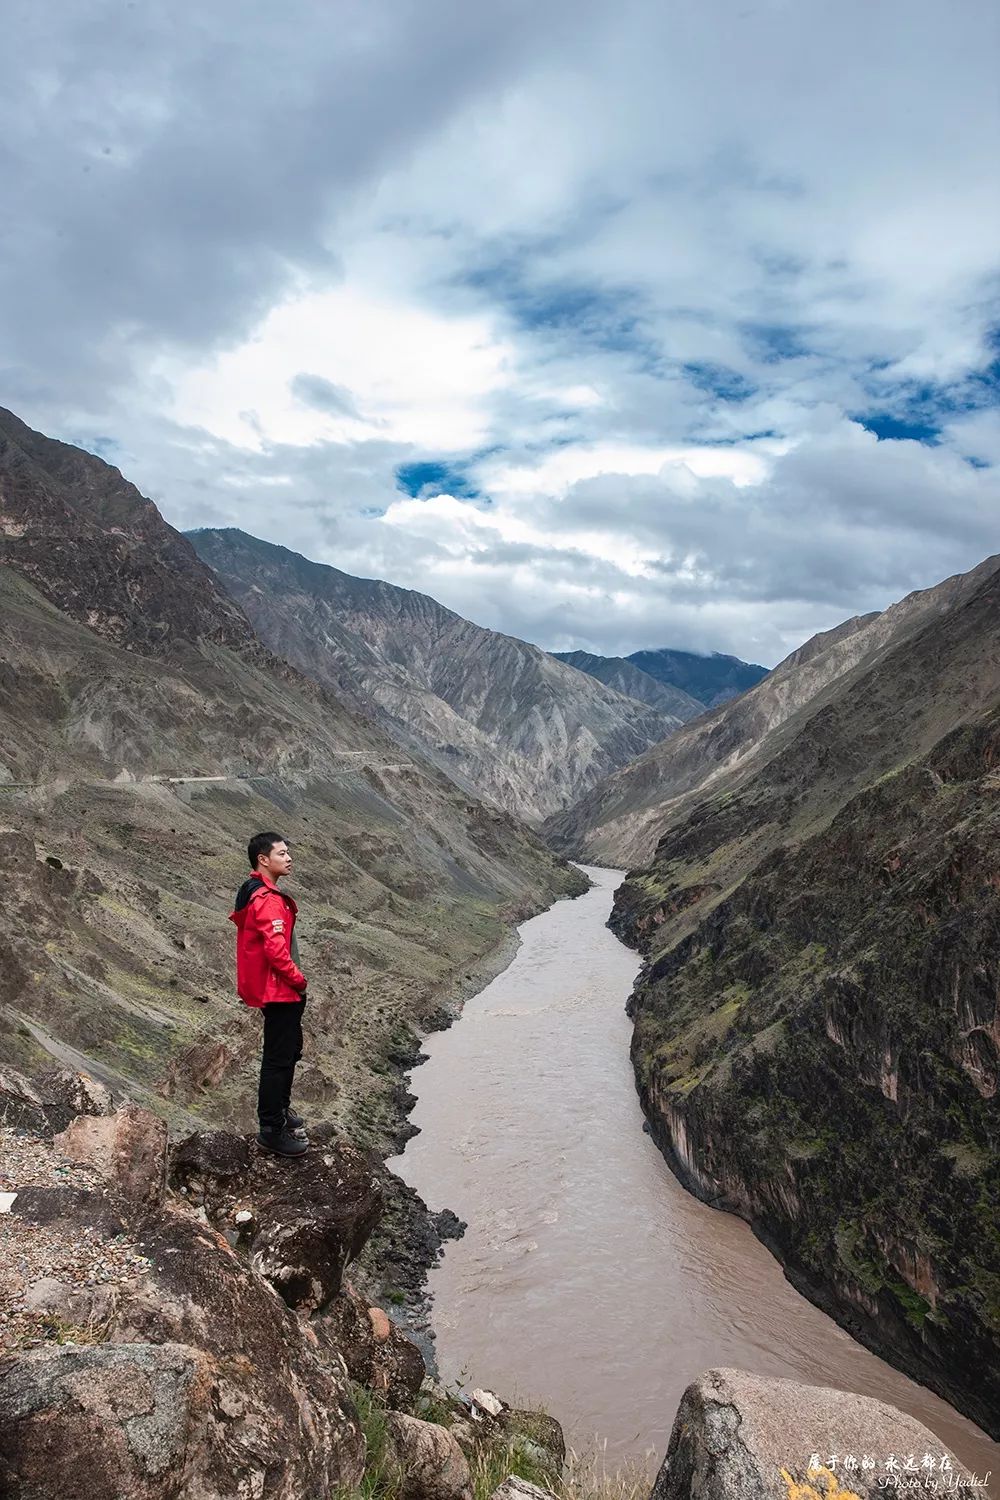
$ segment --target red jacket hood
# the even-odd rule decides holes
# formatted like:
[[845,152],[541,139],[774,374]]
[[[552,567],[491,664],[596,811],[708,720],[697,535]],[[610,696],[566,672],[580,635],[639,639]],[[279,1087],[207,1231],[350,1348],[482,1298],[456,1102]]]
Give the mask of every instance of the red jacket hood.
[[257,896],[269,892],[278,895],[291,909],[293,913],[297,913],[297,906],[293,898],[285,892],[280,891],[276,883],[263,871],[256,870],[251,872],[237,892],[234,908],[228,919],[236,925],[238,929],[242,929],[251,903]]

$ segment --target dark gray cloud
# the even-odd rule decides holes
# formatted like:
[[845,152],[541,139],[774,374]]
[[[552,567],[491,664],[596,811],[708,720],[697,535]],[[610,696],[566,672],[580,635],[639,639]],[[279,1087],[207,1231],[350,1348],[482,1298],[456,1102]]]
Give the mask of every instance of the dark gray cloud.
[[488,94],[516,69],[532,46],[560,33],[577,6],[510,0],[478,8],[447,0],[400,0],[392,5],[292,0],[276,9],[221,0],[193,15],[164,0],[128,5],[115,0],[79,0],[56,11],[24,2],[7,7],[0,60],[0,158],[6,200],[0,297],[4,376],[15,388],[73,398],[95,377],[112,385],[165,346],[202,350],[246,330],[299,278],[335,279],[341,271],[335,223],[352,195],[446,121],[470,95]]

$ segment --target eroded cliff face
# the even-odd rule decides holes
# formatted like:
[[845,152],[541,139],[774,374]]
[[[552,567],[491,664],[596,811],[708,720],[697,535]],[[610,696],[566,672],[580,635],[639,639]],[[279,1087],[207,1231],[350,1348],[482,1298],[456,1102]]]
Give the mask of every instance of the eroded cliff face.
[[652,959],[633,997],[633,1057],[640,1094],[656,1138],[681,1179],[704,1200],[741,1214],[782,1261],[791,1280],[863,1342],[950,1400],[996,1438],[1000,1429],[1000,709],[951,733],[930,752],[851,799],[824,829],[794,846],[775,849],[693,926],[690,914],[705,897],[703,882],[688,883],[681,855],[625,882],[614,916],[619,933],[649,951]]
[[397,742],[429,759],[460,785],[532,823],[568,804],[595,783],[676,729],[683,719],[675,713],[624,695],[530,644],[467,621],[425,595],[376,580],[359,579],[233,529],[206,529],[190,534],[200,558],[210,565],[269,647],[380,724]]

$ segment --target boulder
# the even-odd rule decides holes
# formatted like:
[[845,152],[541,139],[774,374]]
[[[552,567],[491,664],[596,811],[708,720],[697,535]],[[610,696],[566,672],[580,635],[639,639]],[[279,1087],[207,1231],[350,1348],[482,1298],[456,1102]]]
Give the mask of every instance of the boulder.
[[553,1481],[561,1476],[566,1458],[566,1446],[562,1427],[556,1419],[544,1412],[518,1409],[504,1406],[497,1419],[500,1430],[507,1439],[513,1452],[522,1456],[536,1469],[544,1471]]
[[260,1151],[245,1139],[222,1132],[200,1132],[179,1143],[171,1157],[170,1180],[197,1207],[204,1208],[208,1221],[232,1238],[259,1274],[272,1284],[287,1304],[306,1316],[325,1308],[340,1292],[345,1267],[357,1257],[382,1213],[383,1197],[375,1163],[323,1124],[312,1133],[313,1147],[303,1156],[290,1161]]
[[45,1101],[38,1087],[24,1075],[9,1067],[0,1067],[0,1122],[14,1128],[37,1129],[45,1124]]
[[106,1178],[111,1188],[133,1203],[154,1206],[162,1200],[166,1178],[167,1127],[165,1122],[142,1107],[129,1103],[111,1116],[80,1115],[67,1128],[53,1138],[53,1147],[69,1159],[92,1166]]
[[400,1500],[472,1500],[472,1480],[468,1462],[456,1440],[446,1428],[402,1413],[390,1412],[387,1416],[387,1459],[400,1474],[399,1491]]
[[[237,1475],[220,1469],[211,1408],[215,1385],[210,1357],[191,1348],[171,1343],[152,1345],[40,1347],[0,1362],[0,1424],[5,1437],[0,1456],[0,1493],[30,1500],[172,1500],[196,1491],[205,1500],[233,1496]],[[251,1472],[244,1460],[237,1474],[245,1483]]]
[[388,1317],[382,1309],[368,1306],[363,1298],[346,1284],[342,1291],[312,1323],[312,1327],[323,1346],[340,1351],[352,1380],[374,1391],[393,1409],[411,1409],[425,1376],[424,1360],[419,1350]]
[[51,1136],[53,1131],[62,1130],[78,1115],[105,1115],[112,1112],[113,1104],[110,1093],[103,1085],[87,1075],[67,1069],[51,1071],[39,1079],[31,1079],[9,1067],[1,1067],[0,1072],[0,1122],[13,1128]]
[[114,1113],[114,1104],[110,1090],[102,1083],[87,1074],[68,1069],[50,1071],[40,1080],[40,1086],[49,1105],[68,1110],[71,1117],[82,1115],[93,1116],[106,1116]]
[[[199,1488],[135,1489],[135,1495],[198,1495],[199,1500],[266,1495],[277,1500],[327,1500],[328,1494],[357,1485],[363,1473],[365,1446],[343,1363],[333,1351],[323,1349],[314,1335],[212,1227],[169,1203],[131,1219],[131,1236],[145,1260],[139,1272],[118,1285],[102,1331],[105,1342],[92,1348],[174,1345],[197,1351],[211,1362],[198,1368],[210,1374],[211,1429],[195,1442]],[[20,1190],[10,1212],[35,1224],[56,1225],[94,1240],[114,1241],[126,1225],[109,1195],[65,1186]],[[58,1405],[49,1423],[48,1438],[57,1451],[64,1424]],[[127,1441],[116,1434],[109,1407],[107,1443]],[[12,1493],[35,1498],[35,1490],[15,1488]],[[48,1491],[38,1490],[36,1500],[47,1500]],[[68,1405],[66,1423],[76,1432]],[[63,1490],[62,1500],[78,1491]]]
[[[922,1489],[924,1474],[938,1480],[941,1489],[973,1499],[972,1477],[936,1436],[914,1418],[882,1402],[854,1394],[730,1368],[711,1369],[686,1388],[678,1409],[666,1453],[649,1500],[833,1500],[865,1500],[884,1495],[892,1485],[890,1456],[900,1469],[911,1456],[918,1467],[912,1477]],[[925,1454],[936,1460],[933,1472],[919,1467]]]

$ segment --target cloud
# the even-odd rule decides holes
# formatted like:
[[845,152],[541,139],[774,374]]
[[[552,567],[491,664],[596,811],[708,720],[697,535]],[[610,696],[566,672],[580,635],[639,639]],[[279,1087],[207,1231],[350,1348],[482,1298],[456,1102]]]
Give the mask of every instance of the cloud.
[[443,0],[291,2],[280,15],[224,1],[188,24],[167,7],[81,0],[54,25],[30,6],[18,8],[0,64],[0,159],[10,188],[0,269],[0,368],[8,405],[56,436],[97,444],[180,525],[235,523],[343,567],[426,590],[469,616],[553,646],[615,651],[662,644],[728,651],[771,663],[806,635],[975,563],[995,546],[1000,458],[1000,213],[995,144],[1000,128],[995,82],[1000,14],[990,0],[944,8],[930,1],[725,0],[714,9],[645,0],[503,0],[484,8]]
[[295,399],[310,407],[334,416],[344,416],[359,420],[363,420],[352,395],[347,389],[319,375],[301,372],[289,382],[290,392]]

